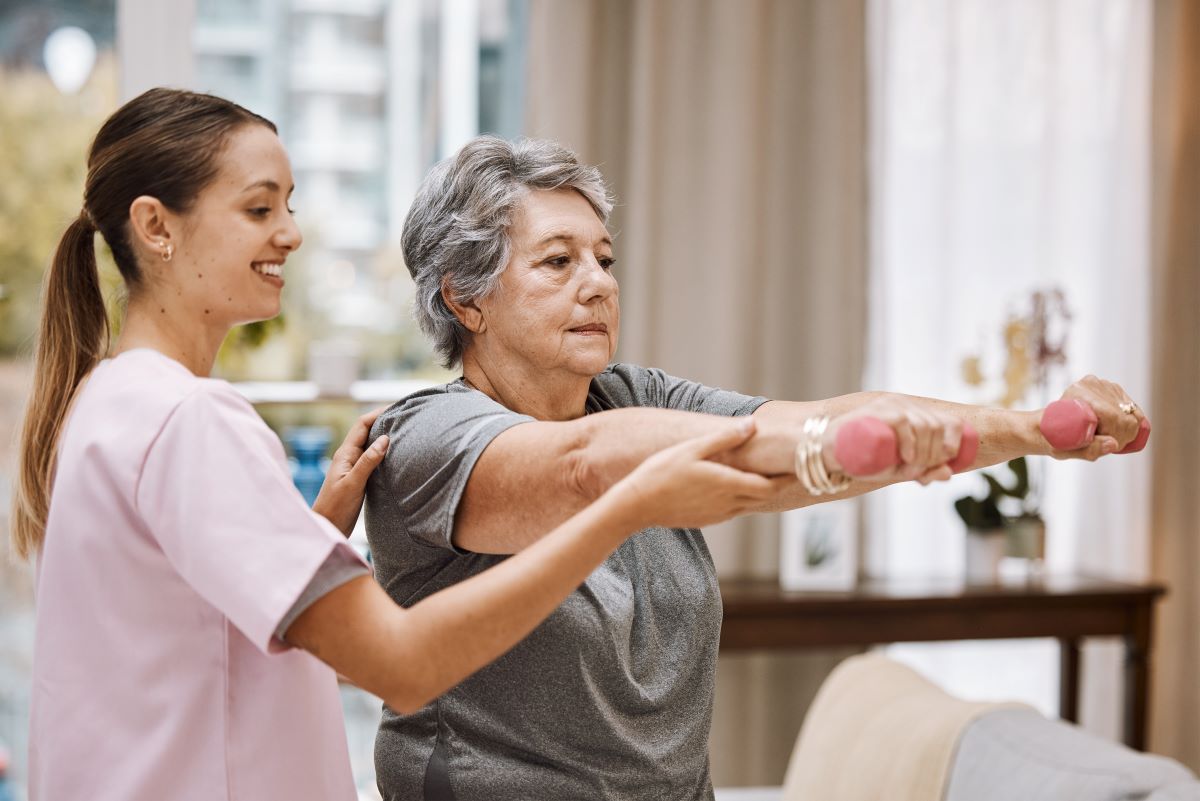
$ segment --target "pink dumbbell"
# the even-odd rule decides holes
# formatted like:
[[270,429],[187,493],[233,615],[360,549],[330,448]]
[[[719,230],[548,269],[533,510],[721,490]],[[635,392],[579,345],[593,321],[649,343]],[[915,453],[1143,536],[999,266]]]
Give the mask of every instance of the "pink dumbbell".
[[[865,417],[849,421],[840,427],[835,438],[834,454],[846,475],[858,477],[874,475],[901,463],[895,433],[891,427],[877,418]],[[971,467],[978,451],[979,439],[977,431],[965,422],[958,452],[948,463],[954,473]]]
[[[1093,409],[1084,401],[1077,399],[1063,399],[1050,403],[1043,412],[1039,428],[1049,444],[1058,450],[1069,451],[1077,450],[1090,444],[1095,435],[1098,419]],[[1141,451],[1147,443],[1150,435],[1151,427],[1149,419],[1142,417],[1137,437],[1118,453],[1125,454]]]

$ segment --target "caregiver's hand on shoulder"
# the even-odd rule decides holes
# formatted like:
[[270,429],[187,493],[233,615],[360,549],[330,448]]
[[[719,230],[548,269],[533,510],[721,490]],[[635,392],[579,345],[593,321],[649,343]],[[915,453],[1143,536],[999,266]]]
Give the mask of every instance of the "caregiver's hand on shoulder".
[[362,507],[366,483],[371,474],[382,461],[388,449],[388,438],[383,434],[367,447],[367,440],[371,426],[384,407],[381,407],[361,416],[349,432],[334,454],[317,498],[313,505],[313,510],[327,519],[347,537],[351,534]]
[[948,463],[958,454],[963,434],[963,423],[957,416],[931,409],[912,399],[896,395],[885,395],[831,421],[822,440],[822,453],[827,471],[841,473],[842,468],[835,455],[838,430],[848,422],[859,418],[874,417],[887,425],[894,431],[900,464],[869,479],[885,481],[902,481],[915,480],[924,485],[937,481],[947,481],[952,475],[952,470]]
[[718,431],[682,442],[660,451],[644,460],[637,468],[610,489],[614,501],[625,506],[639,529],[655,525],[678,528],[699,527],[726,520],[752,510],[775,492],[778,479],[770,479],[755,473],[744,472],[710,459],[742,444],[754,434],[756,428],[754,419],[743,418],[734,420],[722,420]]

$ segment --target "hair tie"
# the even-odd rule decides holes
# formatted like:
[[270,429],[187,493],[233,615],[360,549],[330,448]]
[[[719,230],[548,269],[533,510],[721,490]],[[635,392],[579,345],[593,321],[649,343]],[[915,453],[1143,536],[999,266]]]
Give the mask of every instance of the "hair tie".
[[94,231],[99,230],[94,220],[85,206],[80,210],[79,219],[85,222],[90,229]]

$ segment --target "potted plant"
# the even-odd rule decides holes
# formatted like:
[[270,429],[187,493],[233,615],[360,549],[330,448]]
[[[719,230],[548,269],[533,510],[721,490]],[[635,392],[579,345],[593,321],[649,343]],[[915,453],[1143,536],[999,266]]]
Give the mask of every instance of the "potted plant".
[[[997,577],[1000,560],[1006,555],[1037,561],[1044,557],[1045,524],[1032,501],[1028,466],[1024,456],[1007,462],[1007,467],[1014,477],[1008,485],[990,473],[980,472],[989,490],[984,497],[965,496],[955,501],[955,509],[967,528],[966,564],[968,576],[980,578],[993,578]],[[1015,507],[1017,514],[1006,514],[1004,506]]]
[[[981,473],[987,483],[989,493],[982,499],[969,496],[956,500],[955,509],[967,527],[967,570],[972,576],[995,577],[1001,559],[1004,555],[1026,559],[1036,568],[1044,558],[1045,524],[1039,512],[1040,480],[1031,480],[1029,463],[1022,457],[1007,463],[1014,479],[1008,486],[991,474]],[[1009,409],[1019,403],[1032,391],[1041,403],[1045,404],[1051,370],[1066,363],[1066,327],[1072,317],[1061,288],[1032,292],[1028,312],[1009,315],[1002,331],[1005,360],[1002,375],[1003,392],[995,402]],[[962,365],[964,379],[970,386],[981,387],[987,382],[979,354],[965,358]]]

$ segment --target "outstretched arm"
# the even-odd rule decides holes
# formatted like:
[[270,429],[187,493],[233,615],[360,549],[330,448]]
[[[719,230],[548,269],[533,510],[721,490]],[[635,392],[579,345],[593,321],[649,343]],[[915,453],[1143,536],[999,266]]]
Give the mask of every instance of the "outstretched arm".
[[583,510],[519,554],[459,584],[436,593],[408,609],[397,606],[369,576],[354,579],[315,601],[286,631],[286,640],[313,653],[359,686],[382,697],[392,709],[406,713],[415,711],[515,645],[558,606],[629,534],[649,525],[700,526],[744,512],[773,492],[771,483],[759,475],[743,473],[707,458],[742,443],[755,428],[752,420],[722,420],[712,434],[661,451]]
[[[458,548],[484,553],[514,553],[532,543],[628,473],[650,455],[685,438],[700,435],[725,422],[728,418],[659,408],[626,408],[589,415],[573,421],[528,423],[510,428],[492,441],[475,464],[456,513],[453,539]],[[725,464],[771,477],[775,492],[754,511],[793,507],[816,501],[801,489],[793,474],[796,448],[805,418],[814,414],[837,413],[855,408],[854,395],[831,401],[793,404],[768,402],[754,414],[760,432],[745,445],[720,458]],[[937,468],[956,453],[962,426],[950,415],[922,412],[916,405],[881,395],[862,409],[896,426],[906,464],[852,487],[855,494],[901,480],[934,480]]]
[[[776,438],[782,445],[776,449],[788,456],[787,442],[795,442],[796,432],[807,418],[816,415],[827,415],[835,419],[824,441],[823,451],[828,469],[839,472],[833,446],[839,427],[850,420],[865,416],[881,416],[880,409],[901,408],[913,422],[893,424],[904,460],[909,462],[918,443],[919,432],[905,430],[918,426],[936,426],[947,417],[973,427],[979,435],[979,447],[974,461],[967,469],[976,469],[1024,455],[1044,452],[1045,444],[1038,429],[1038,413],[1016,411],[958,404],[932,399],[883,393],[863,392],[811,403],[775,401],[763,405],[755,414],[760,434],[739,450],[748,451],[771,447],[765,444]],[[838,494],[813,497],[792,473],[779,483],[776,494],[756,511],[782,511],[824,501],[857,496],[904,480],[932,481],[949,479],[951,472],[947,466],[915,474],[917,469],[853,481],[847,490]],[[948,432],[952,443],[961,431],[957,426]],[[957,444],[946,448],[951,455],[957,451]]]
[[[1098,436],[1086,448],[1069,452],[1052,450],[1039,431],[1040,412],[1004,410],[880,392],[864,392],[813,402],[768,401],[753,414],[760,427],[755,437],[722,459],[735,467],[773,477],[776,492],[753,511],[779,511],[828,500],[858,495],[904,480],[930,481],[950,478],[950,468],[941,467],[957,450],[963,421],[975,427],[981,442],[972,470],[1025,455],[1039,454],[1092,460],[1121,449],[1137,435],[1138,417],[1123,412],[1119,405],[1129,399],[1119,386],[1090,376],[1070,386],[1063,397],[1084,399],[1099,416]],[[496,438],[483,453],[473,469],[455,519],[454,543],[467,550],[485,553],[515,553],[573,514],[652,454],[687,437],[702,434],[724,418],[656,408],[626,408],[595,414],[567,422],[536,422],[513,427]],[[840,425],[859,416],[877,416],[894,427],[905,465],[867,480],[857,480],[842,494],[813,498],[791,472],[804,419],[816,415],[834,417],[825,439],[824,457],[831,472],[839,469],[831,447]]]

